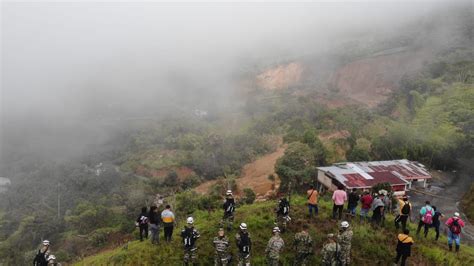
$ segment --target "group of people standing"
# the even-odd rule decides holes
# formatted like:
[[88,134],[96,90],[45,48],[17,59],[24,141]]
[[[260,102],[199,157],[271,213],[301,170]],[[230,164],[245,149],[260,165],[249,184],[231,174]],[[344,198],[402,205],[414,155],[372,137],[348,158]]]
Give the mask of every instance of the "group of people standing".
[[141,212],[137,218],[135,224],[139,229],[139,233],[140,241],[147,239],[150,231],[151,235],[151,240],[152,244],[158,244],[160,239],[159,235],[160,233],[161,227],[163,227],[165,242],[171,242],[173,231],[175,224],[175,216],[171,209],[171,205],[166,205],[165,209],[160,214],[157,206],[153,205],[155,206],[151,206],[149,211],[147,211],[147,207],[142,207]]

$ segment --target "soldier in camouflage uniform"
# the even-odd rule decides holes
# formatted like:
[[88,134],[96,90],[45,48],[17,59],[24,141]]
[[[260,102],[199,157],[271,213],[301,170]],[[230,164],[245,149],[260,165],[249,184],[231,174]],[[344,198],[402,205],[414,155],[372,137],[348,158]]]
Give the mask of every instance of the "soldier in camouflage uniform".
[[240,227],[240,232],[237,233],[235,237],[236,237],[236,241],[239,252],[238,259],[238,266],[250,266],[250,258],[251,244],[252,246],[250,235],[247,230],[247,224],[245,223],[241,223]]
[[313,253],[312,244],[312,239],[307,230],[308,230],[308,226],[307,224],[303,224],[303,230],[295,235],[294,241],[294,245],[296,253],[296,257],[295,260],[294,265],[302,266],[306,266],[307,265],[309,256]]
[[339,245],[336,241],[334,234],[328,234],[328,241],[324,246],[321,252],[322,261],[321,265],[326,266],[339,266],[341,265],[339,257],[340,249],[341,249]]
[[350,264],[350,258],[351,244],[353,233],[352,228],[351,230],[349,223],[346,221],[342,221],[344,222],[341,222],[339,234],[337,237],[337,243],[341,246],[341,250],[340,255],[342,265],[346,266]]
[[194,227],[193,222],[194,224],[194,220],[192,217],[188,217],[187,220],[187,226],[182,230],[181,234],[182,240],[183,238],[184,252],[184,256],[183,261],[184,265],[189,265],[189,263],[192,263],[192,265],[195,265],[197,261],[197,253],[196,240],[200,237],[199,233]]
[[274,227],[273,230],[273,235],[268,242],[265,252],[268,266],[278,266],[279,264],[279,257],[280,253],[284,247],[284,241],[281,237],[280,234],[280,230],[278,227]]
[[224,229],[220,228],[218,232],[218,236],[214,238],[213,242],[215,249],[215,256],[214,260],[215,262],[215,266],[225,266],[229,265],[229,247],[230,245],[229,240],[225,235]]
[[226,194],[226,198],[225,201],[223,205],[224,214],[220,225],[222,227],[226,226],[226,230],[231,231],[233,226],[234,218],[235,204],[235,200],[234,198],[231,190],[227,190]]

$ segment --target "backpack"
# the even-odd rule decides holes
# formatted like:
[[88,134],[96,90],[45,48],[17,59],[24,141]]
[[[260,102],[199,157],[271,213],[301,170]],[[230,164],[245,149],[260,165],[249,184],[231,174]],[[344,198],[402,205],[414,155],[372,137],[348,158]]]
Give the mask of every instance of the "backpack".
[[248,254],[249,252],[250,254],[250,250],[251,242],[249,236],[249,234],[240,233],[239,249],[240,252]]
[[428,211],[428,207],[426,211],[426,212],[422,218],[422,221],[426,224],[432,224],[433,220],[433,210],[431,207]]
[[194,228],[190,228],[186,227],[182,232],[183,243],[185,247],[193,247],[195,243],[196,237],[194,233]]
[[453,219],[453,221],[450,227],[449,228],[452,233],[458,235],[461,233],[461,227],[458,221],[458,219]]
[[401,213],[404,215],[409,215],[410,211],[410,205],[408,201],[404,204],[404,205],[401,210]]
[[48,263],[46,258],[46,254],[48,251],[48,249],[46,249],[45,252],[41,252],[41,250],[38,250],[38,252],[35,257],[34,261],[34,265],[40,265],[38,266],[47,265]]
[[139,224],[142,225],[146,225],[148,222],[148,217],[144,215],[141,215],[139,220]]

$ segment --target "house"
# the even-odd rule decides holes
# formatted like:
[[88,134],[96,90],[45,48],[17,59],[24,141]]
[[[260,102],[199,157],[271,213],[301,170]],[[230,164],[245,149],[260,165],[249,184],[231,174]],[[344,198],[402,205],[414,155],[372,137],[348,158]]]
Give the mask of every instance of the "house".
[[318,167],[318,182],[327,189],[331,190],[335,190],[338,185],[342,185],[347,189],[369,189],[373,186],[380,183],[389,183],[396,195],[404,195],[406,190],[411,188],[413,182],[423,182],[423,186],[426,187],[426,183],[428,179],[433,178],[422,164],[404,159],[401,160],[382,161],[360,162],[353,162],[339,163],[326,167]]

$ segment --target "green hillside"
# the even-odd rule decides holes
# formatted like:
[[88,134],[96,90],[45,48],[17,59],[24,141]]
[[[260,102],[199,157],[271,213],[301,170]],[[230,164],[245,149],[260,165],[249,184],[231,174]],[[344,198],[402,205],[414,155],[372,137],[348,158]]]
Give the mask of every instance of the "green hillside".
[[[179,232],[185,224],[181,221],[175,232],[174,238],[171,244],[161,243],[157,246],[153,246],[147,241],[143,242],[135,241],[130,242],[122,247],[95,255],[76,263],[76,265],[180,265],[183,252],[180,243]],[[392,222],[394,217],[389,217],[388,222],[385,229],[374,230],[371,226],[354,223],[353,227],[354,233],[352,252],[353,265],[389,265],[394,256],[396,241],[396,232]],[[245,205],[237,209],[235,223],[236,229],[239,222],[245,221],[248,225],[254,245],[252,256],[252,265],[264,265],[265,260],[264,253],[264,248],[271,235],[271,230],[274,225],[273,209],[275,205],[274,200],[250,205]],[[434,235],[430,234],[428,240],[415,238],[415,243],[410,261],[419,265],[474,265],[474,248],[463,245],[459,254],[449,253],[447,249],[445,236],[441,238],[438,242],[434,242]],[[213,254],[212,239],[216,233],[221,215],[220,211],[212,212],[196,211],[194,215],[196,223],[196,228],[201,232],[201,237],[198,241],[198,251],[200,265],[211,265],[213,261]],[[320,252],[324,242],[326,233],[337,233],[337,223],[329,219],[332,207],[328,199],[323,199],[320,205],[320,216],[314,221],[310,223],[310,233],[315,244],[315,255],[312,259],[312,266],[320,262]],[[284,265],[290,265],[294,255],[292,251],[293,236],[300,228],[302,224],[308,222],[306,217],[305,198],[298,196],[292,198],[292,222],[287,233],[282,234],[286,245],[283,257]],[[234,255],[237,251],[234,242],[235,229],[230,236]],[[415,225],[411,224],[412,232]]]

